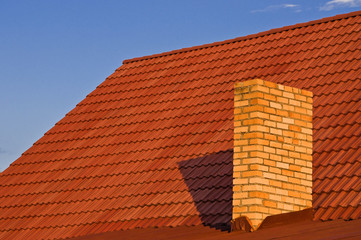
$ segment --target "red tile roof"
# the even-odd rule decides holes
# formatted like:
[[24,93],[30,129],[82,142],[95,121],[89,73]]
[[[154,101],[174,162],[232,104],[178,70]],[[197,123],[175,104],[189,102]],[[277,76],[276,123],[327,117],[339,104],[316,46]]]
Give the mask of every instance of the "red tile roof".
[[208,224],[220,226],[230,222],[232,209],[233,103],[233,82],[258,78],[312,91],[314,95],[314,207],[316,220],[345,219],[356,219],[361,217],[361,166],[361,138],[361,11],[225,41],[141,58],[128,60],[101,84],[0,175],[0,239],[61,238],[133,228]]
[[[166,240],[170,239],[175,240],[235,240],[243,239],[252,240],[277,239],[283,239],[302,240],[306,239],[311,240],[329,239],[356,240],[361,238],[361,219],[355,220],[350,222],[339,220],[323,222],[319,221],[315,222],[305,216],[299,216],[295,221],[295,217],[292,213],[287,217],[283,216],[289,214],[283,214],[266,218],[265,221],[270,220],[268,225],[252,233],[248,233],[240,231],[230,233],[219,231],[203,226],[180,226],[172,228],[157,228],[135,229],[90,235],[83,237],[72,238],[71,240],[104,240],[108,239],[137,240],[141,239],[154,240]],[[280,220],[281,224],[278,224]]]

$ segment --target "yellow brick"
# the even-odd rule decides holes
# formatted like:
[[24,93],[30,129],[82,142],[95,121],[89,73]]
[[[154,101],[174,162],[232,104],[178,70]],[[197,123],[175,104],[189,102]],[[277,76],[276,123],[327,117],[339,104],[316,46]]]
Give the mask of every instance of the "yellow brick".
[[250,118],[254,118],[269,119],[270,117],[270,115],[266,113],[258,111],[254,112],[250,112],[249,115]]
[[270,134],[266,133],[264,135],[265,140],[266,139],[272,141],[276,141],[277,140],[277,136],[275,135]]
[[276,127],[276,122],[272,121],[270,121],[266,120],[265,122],[264,120],[264,125],[267,126],[272,127]]
[[269,145],[270,142],[267,140],[259,138],[252,138],[254,139],[250,139],[250,144],[266,145]]
[[273,215],[281,214],[282,212],[282,211],[278,209],[270,208],[269,211],[270,214]]
[[276,153],[279,155],[286,156],[288,156],[289,151],[281,149],[276,149]]
[[253,164],[249,166],[250,168],[250,170],[259,170],[265,172],[269,171],[268,170],[268,167],[263,165],[257,164]]
[[236,140],[234,140],[234,146],[238,146],[249,145],[249,142],[248,144],[249,140],[247,139],[240,140],[238,139]]
[[241,177],[241,172],[239,172],[233,171],[233,178],[236,179]]
[[256,192],[249,192],[249,197],[254,198],[260,198],[267,199],[269,198],[269,194],[267,193],[262,192],[258,191],[254,191]]
[[233,188],[233,192],[237,192],[241,191],[241,186],[237,185],[234,185]]
[[243,82],[243,86],[245,87],[253,85],[264,85],[264,80],[260,79],[251,79],[253,80],[248,80]]
[[312,97],[311,98],[313,97],[313,93],[309,91],[301,89],[302,96],[303,95],[304,95],[308,97]]
[[250,102],[251,105],[260,105],[269,106],[269,101],[268,101],[264,99],[258,98],[254,98],[256,99],[251,99]]
[[[248,93],[243,95],[243,99],[259,98],[264,98],[264,94],[260,92],[251,92],[253,93]],[[305,112],[306,114],[306,111]]]
[[248,113],[244,114],[240,114],[236,113],[235,112],[234,121],[240,120],[247,119],[249,118],[249,114]]
[[293,205],[289,204],[284,204],[283,207],[284,209],[289,211],[293,211]]
[[282,135],[282,130],[275,128],[270,128],[270,133],[278,135]]
[[287,124],[281,123],[277,123],[277,128],[282,129],[288,129],[289,125]]
[[294,138],[295,137],[295,133],[291,131],[289,131],[283,130],[282,132],[284,137],[289,137]]
[[289,112],[287,111],[282,110],[278,109],[276,110],[276,114],[280,116],[289,117]]
[[257,184],[260,188],[262,191],[262,186],[260,185],[269,185],[269,180],[264,178],[265,177],[253,177],[249,179],[250,184]]
[[250,152],[250,157],[259,157],[264,159],[268,159],[269,158],[269,154],[264,152]]
[[284,144],[277,142],[271,141],[270,144],[271,147],[276,148],[282,148],[282,145]]
[[239,159],[243,158],[248,157],[248,152],[236,152],[233,154],[234,158],[235,159]]
[[276,164],[276,162],[274,161],[265,159],[264,162],[265,165],[270,166],[275,166]]
[[243,146],[242,151],[263,151],[263,146],[259,145],[250,145],[246,146]]
[[301,172],[307,174],[312,174],[312,168],[305,167],[301,167]]
[[233,179],[233,184],[236,185],[242,185],[247,184],[249,183],[249,179],[247,178],[241,178],[240,176],[238,177]]
[[261,206],[249,206],[249,211],[252,212],[264,213],[268,213],[269,212],[269,208]]
[[301,128],[301,131],[306,134],[312,135],[312,129],[306,128]]
[[283,110],[286,110],[289,114],[289,112],[294,111],[295,107],[291,105],[286,104],[288,105],[284,104],[283,106]]
[[276,175],[274,173],[266,172],[262,174],[264,175],[263,176],[268,179],[276,179]]
[[250,131],[256,131],[265,132],[269,132],[269,127],[267,127],[260,125],[253,125],[251,126],[250,127]]
[[276,201],[281,201],[281,196],[272,194],[270,194],[269,197],[269,199],[278,202]]
[[249,197],[248,192],[236,192],[238,193],[234,193],[233,196],[234,199],[244,199]]
[[307,111],[307,109],[300,107],[295,107],[295,112],[296,112],[300,114],[308,114]]
[[312,110],[312,104],[303,102],[301,104],[302,107],[308,109]]
[[282,97],[277,97],[276,100],[277,98],[277,102],[287,104],[289,103],[289,99]]
[[287,196],[288,195],[288,191],[283,189],[277,188],[276,189],[276,194]]
[[266,92],[263,97],[265,99],[271,101],[276,101],[276,96],[270,94],[266,94]]
[[242,88],[244,86],[243,82],[237,82],[234,84],[234,88]]
[[[298,113],[290,112],[289,114],[290,118],[295,119],[299,119],[306,120],[302,118],[302,116],[306,116],[307,115],[302,115]],[[312,117],[311,120],[312,122]]]
[[243,179],[244,178],[256,176],[263,176],[262,171],[246,171],[241,173]]
[[294,99],[294,94],[289,92],[287,92],[287,90],[286,86],[285,89],[286,91],[283,91],[283,96],[287,98]]
[[282,169],[282,173],[284,176],[293,177],[294,175],[295,174],[291,171],[284,169]]
[[297,106],[301,106],[301,102],[296,100],[290,99],[289,102],[290,105]]
[[273,173],[280,174],[281,174],[281,170],[279,168],[275,167],[270,167],[270,170],[269,171]]
[[248,207],[246,206],[235,206],[237,207],[233,207],[233,212],[240,213],[247,212],[248,211]]
[[267,207],[276,208],[277,207],[277,203],[273,201],[265,200],[263,201],[263,205]]
[[295,177],[301,179],[305,179],[306,178],[306,174],[298,172],[294,172]]
[[[298,185],[294,185],[294,190],[301,192],[306,192],[306,187]],[[305,198],[304,197],[303,195],[307,195],[302,193],[301,194],[301,198]]]
[[268,185],[280,188],[282,187],[282,182],[275,180],[270,180],[270,184]]
[[292,151],[290,152],[289,153],[289,157],[295,158],[299,158],[302,156],[300,155],[302,154],[298,153]]
[[270,159],[277,161],[282,161],[282,156],[273,154],[271,154],[270,157]]
[[264,134],[260,132],[251,132],[249,133],[245,133],[243,136],[243,138],[248,139],[259,138],[263,138]]
[[301,197],[301,193],[296,191],[288,191],[288,196],[292,197],[299,198]]
[[235,133],[240,133],[249,132],[249,127],[236,127],[234,130]]
[[274,148],[269,147],[265,146],[264,145],[263,150],[264,152],[269,153],[274,153],[272,154],[276,153],[276,149]]
[[271,114],[276,114],[276,109],[275,108],[267,107],[265,106],[263,109],[264,112]]
[[282,117],[275,115],[270,115],[270,120],[277,122],[281,122],[282,121]]
[[301,179],[290,177],[289,176],[288,180],[290,183],[297,184],[301,184]]
[[249,198],[247,199],[242,199],[241,203],[243,204],[241,205],[253,205],[257,204],[261,205],[262,203],[262,199],[256,198]]
[[303,186],[310,187],[311,189],[312,185],[312,181],[306,180],[301,179],[301,183]]
[[301,101],[306,102],[307,101],[307,97],[302,95],[296,94],[295,95],[295,99]]
[[282,181],[288,181],[288,177],[286,176],[280,175],[276,175],[276,179]]
[[282,96],[282,91],[275,89],[270,89],[270,93],[274,95],[281,96]]
[[277,88],[278,84],[268,81],[264,81],[264,85],[270,88]]
[[260,125],[263,125],[264,121],[264,120],[257,118],[253,118],[251,119],[247,119],[242,122],[244,126],[245,125],[258,125],[256,124]]
[[233,171],[237,172],[241,172],[246,171],[248,170],[248,166],[246,165],[240,165],[238,166],[233,166]]
[[237,107],[247,106],[250,105],[248,100],[244,100],[240,101],[235,100],[234,106]]
[[294,124],[295,122],[295,120],[291,118],[289,118],[283,117],[282,122],[288,124]]
[[[270,193],[276,193],[276,188],[275,187],[267,186],[262,186],[262,190],[265,192]],[[271,194],[270,197],[271,199]]]
[[242,112],[245,113],[249,112],[262,111],[260,112],[264,111],[264,107],[259,105],[254,105],[252,106],[247,106],[242,108]]
[[270,107],[278,109],[282,109],[282,105],[278,103],[274,102],[270,102]]
[[293,165],[293,164],[289,166],[289,168],[290,170],[300,172],[301,171],[301,167],[296,165]]
[[295,146],[295,151],[298,152],[303,153],[307,153],[307,148],[298,146]]
[[295,125],[302,127],[307,127],[307,122],[298,120],[295,120]]
[[283,144],[283,148],[286,150],[293,151],[295,150],[295,146],[287,144]]
[[261,158],[246,158],[242,160],[242,163],[245,164],[263,164],[264,162],[265,161]]
[[299,119],[303,120],[307,122],[312,122],[312,116],[302,115],[301,114]]
[[234,199],[232,200],[232,204],[235,208],[235,206],[239,206],[241,203],[240,199]]
[[282,158],[282,162],[286,163],[293,164],[295,163],[295,159],[283,156]]

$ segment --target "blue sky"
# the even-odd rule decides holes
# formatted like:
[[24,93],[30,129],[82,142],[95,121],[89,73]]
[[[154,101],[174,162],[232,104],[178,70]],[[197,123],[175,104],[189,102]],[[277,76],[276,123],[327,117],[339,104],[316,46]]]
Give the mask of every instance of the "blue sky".
[[180,1],[170,0],[139,0],[125,1],[117,0],[0,0],[0,171],[4,170],[48,130],[109,75],[126,59],[243,36],[271,29],[344,13],[361,10],[361,0],[283,0],[184,0]]

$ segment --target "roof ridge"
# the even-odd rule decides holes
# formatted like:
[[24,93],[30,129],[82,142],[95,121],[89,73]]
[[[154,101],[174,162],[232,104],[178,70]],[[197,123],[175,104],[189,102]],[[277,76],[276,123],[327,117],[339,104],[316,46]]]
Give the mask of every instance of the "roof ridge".
[[255,38],[280,32],[312,25],[333,21],[337,20],[344,19],[361,15],[361,10],[344,14],[340,14],[333,16],[301,23],[296,24],[273,29],[257,33],[244,36],[217,42],[211,43],[190,47],[183,48],[179,49],[151,55],[133,58],[124,60],[123,63],[124,64],[160,57],[169,55],[201,49],[211,47],[237,42],[253,38]]

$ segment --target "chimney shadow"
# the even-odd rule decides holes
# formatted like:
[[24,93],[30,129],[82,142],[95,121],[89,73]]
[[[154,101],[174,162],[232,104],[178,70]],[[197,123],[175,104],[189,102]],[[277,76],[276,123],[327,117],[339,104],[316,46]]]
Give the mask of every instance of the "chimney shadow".
[[232,218],[233,178],[233,149],[222,151],[201,157],[178,162],[178,166],[184,180],[193,199],[195,205],[200,214],[203,225],[218,229],[225,231],[230,231],[230,223]]

